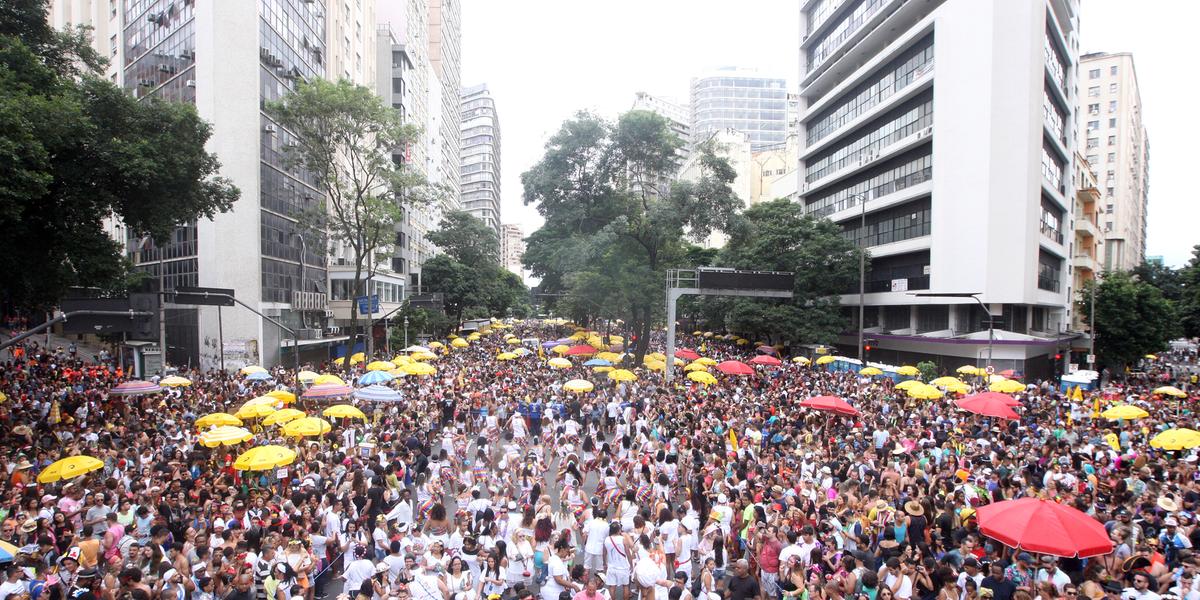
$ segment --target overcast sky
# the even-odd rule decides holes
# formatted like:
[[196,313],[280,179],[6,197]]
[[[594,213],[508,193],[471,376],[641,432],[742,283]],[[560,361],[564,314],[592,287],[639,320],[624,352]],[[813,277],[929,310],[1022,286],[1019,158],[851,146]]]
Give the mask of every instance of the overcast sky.
[[[765,74],[787,77],[794,87],[798,68],[798,0],[604,0],[463,0],[462,84],[487,83],[496,101],[502,129],[502,221],[520,224],[527,236],[542,223],[534,208],[522,206],[520,175],[541,158],[546,140],[577,110],[589,109],[611,118],[631,107],[636,92],[643,91],[687,102],[688,79],[707,68],[730,65],[756,68]],[[1195,190],[1185,185],[1187,137],[1199,131],[1188,110],[1195,96],[1180,89],[1183,60],[1182,54],[1200,16],[1200,3],[1193,0],[1162,0],[1135,2],[1128,0],[1082,0],[1081,51],[1133,51],[1141,92],[1144,117],[1151,144],[1148,255],[1163,255],[1169,265],[1186,263],[1192,245],[1200,242],[1200,207],[1193,201]]]

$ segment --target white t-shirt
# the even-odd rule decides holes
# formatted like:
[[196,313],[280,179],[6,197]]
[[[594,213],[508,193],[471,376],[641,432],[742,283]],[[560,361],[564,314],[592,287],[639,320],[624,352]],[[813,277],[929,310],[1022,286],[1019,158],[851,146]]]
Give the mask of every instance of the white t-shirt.
[[556,577],[569,578],[569,573],[565,562],[556,553],[550,556],[548,564],[548,572],[549,576],[541,588],[541,596],[543,600],[558,600],[559,594],[566,588],[557,582]]
[[345,570],[344,577],[346,582],[344,588],[349,593],[357,593],[363,582],[374,576],[375,572],[375,568],[373,563],[368,559],[364,558],[353,561]]
[[622,536],[607,536],[604,542],[604,549],[608,571],[613,572],[629,572],[631,569],[631,564],[628,556],[628,552],[624,545],[624,541]]
[[899,587],[894,594],[895,598],[908,600],[907,599],[911,598],[913,591],[912,580],[906,575],[897,575],[890,572],[890,569],[888,575],[885,580],[885,583],[890,589],[895,583],[898,576],[903,578]]
[[587,538],[584,547],[585,554],[595,555],[599,555],[603,552],[605,538],[607,537],[609,528],[608,523],[601,519],[593,518],[587,522],[585,531]]

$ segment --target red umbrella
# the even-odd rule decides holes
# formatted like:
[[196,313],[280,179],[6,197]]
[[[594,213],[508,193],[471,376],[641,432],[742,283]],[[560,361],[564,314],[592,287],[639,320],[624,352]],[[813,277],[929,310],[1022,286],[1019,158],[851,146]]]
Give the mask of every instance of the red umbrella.
[[[954,401],[960,408],[979,415],[1009,419],[1018,419],[1019,417],[1004,400],[994,397],[987,397],[983,394],[982,394]],[[1000,397],[1004,394],[998,394]]]
[[988,391],[965,397],[960,401],[964,401],[982,402],[995,400],[1003,403],[1007,406],[1012,407],[1022,406],[1019,400],[1008,394]]
[[1009,546],[1026,551],[1065,557],[1087,557],[1107,554],[1113,551],[1113,544],[1102,524],[1079,510],[1056,502],[1033,498],[1023,498],[984,505],[977,509],[979,527],[984,534]]
[[819,396],[799,402],[799,406],[827,412],[850,416],[857,416],[861,413],[845,401],[835,396]]
[[568,349],[565,355],[592,355],[597,352],[596,348],[589,345],[577,345]]
[[686,360],[692,361],[696,360],[700,358],[699,354],[693,350],[684,348],[681,348],[674,353],[675,357]]
[[750,375],[754,373],[753,369],[748,365],[739,361],[730,360],[719,363],[716,367],[720,372],[729,375]]
[[756,348],[756,352],[773,355],[777,353],[777,351],[774,347],[770,346],[763,345]]
[[777,366],[782,364],[778,358],[763,354],[765,355],[759,355],[748,361],[753,364],[773,366]]
[[1019,379],[1020,377],[1014,369],[1008,369],[1000,372],[999,371],[999,375],[1010,379],[1017,378]]

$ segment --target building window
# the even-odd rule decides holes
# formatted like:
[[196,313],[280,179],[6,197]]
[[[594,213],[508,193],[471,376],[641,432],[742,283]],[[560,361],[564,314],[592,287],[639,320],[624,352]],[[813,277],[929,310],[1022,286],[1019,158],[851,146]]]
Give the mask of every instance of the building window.
[[807,198],[806,212],[818,217],[826,216],[858,205],[864,196],[876,198],[893,193],[930,180],[932,175],[932,165],[931,148],[926,146],[914,153],[908,153],[873,168],[865,174],[851,180],[848,185],[823,194]]
[[1038,281],[1038,288],[1044,290],[1054,292],[1058,292],[1060,288],[1060,279],[1063,260],[1041,249],[1038,259],[1039,264]]
[[1099,144],[1099,139],[1094,137],[1089,137],[1087,140],[1087,149],[1097,148]]
[[1118,66],[1111,66],[1110,69],[1110,76],[1116,76],[1118,73]]
[[1054,189],[1061,191],[1063,176],[1064,166],[1062,162],[1052,150],[1044,143],[1042,157],[1042,169],[1044,177],[1049,181]]
[[1099,97],[1100,93],[1100,86],[1093,86],[1088,88],[1088,97]]
[[1108,127],[1111,128],[1116,128],[1117,126],[1117,119],[1115,118],[1110,118],[1108,122]]
[[884,148],[920,131],[932,124],[932,92],[927,92],[888,113],[872,123],[873,127],[862,133],[857,137],[850,139],[817,154],[808,166],[805,181],[810,183],[875,154]]
[[927,198],[867,215],[865,232],[859,219],[853,219],[843,224],[843,236],[857,245],[871,247],[930,235],[931,222],[930,217],[930,200]]
[[114,57],[118,54],[118,46],[117,35],[115,34],[110,37],[110,55]]
[[1106,162],[1115,162],[1115,152],[1109,152],[1106,158]]
[[1092,154],[1091,155],[1087,155],[1086,160],[1089,164],[1089,165],[1093,166],[1094,171],[1094,166],[1098,164],[1098,155]]
[[1099,69],[1093,69],[1089,71],[1089,79],[1098,79],[1100,76],[1101,70]]
[[1117,93],[1118,89],[1118,84],[1116,83],[1111,83],[1109,86],[1109,92],[1112,93]]
[[1099,120],[1091,120],[1093,121],[1088,121],[1087,126],[1087,132],[1097,131],[1099,128]]
[[1110,204],[1106,204],[1105,213],[1106,214],[1113,214],[1114,206],[1113,204],[1109,203]]
[[1093,103],[1088,105],[1088,111],[1089,115],[1099,115],[1100,111],[1100,107],[1099,103]]
[[1113,100],[1109,102],[1108,112],[1111,113],[1109,114],[1117,112],[1117,106],[1118,104],[1116,100]]
[[1112,146],[1116,144],[1116,137],[1115,135],[1111,135],[1109,136],[1108,137],[1108,146]]
[[1062,231],[1063,212],[1050,200],[1043,197],[1041,203],[1041,210],[1040,231],[1043,235],[1059,244],[1063,244],[1064,238]]

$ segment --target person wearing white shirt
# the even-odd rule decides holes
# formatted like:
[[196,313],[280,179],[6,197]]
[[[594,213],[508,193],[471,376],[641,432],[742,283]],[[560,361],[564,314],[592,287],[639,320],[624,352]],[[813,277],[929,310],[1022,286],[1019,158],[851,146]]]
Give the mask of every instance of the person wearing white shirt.
[[605,538],[608,536],[609,526],[606,520],[606,513],[604,509],[597,508],[593,517],[583,527],[584,545],[584,567],[590,573],[602,572],[604,565],[603,555]]
[[569,590],[573,594],[583,588],[571,580],[566,562],[566,558],[571,554],[572,548],[568,541],[561,538],[556,544],[548,562],[548,577],[541,587],[541,600],[558,600],[559,594],[565,590]]
[[[1150,576],[1143,572],[1138,572],[1134,574],[1133,587],[1127,588],[1121,593],[1121,600],[1160,600],[1161,596],[1149,589],[1150,583]],[[1039,581],[1041,576],[1041,571],[1039,571]]]
[[[1042,558],[1043,568],[1038,570],[1035,579],[1036,583],[1041,584],[1048,581],[1052,583],[1060,594],[1065,586],[1071,583],[1070,577],[1060,569],[1058,568],[1056,558],[1045,554]],[[1139,600],[1158,600],[1157,594],[1154,594],[1154,598],[1139,598]]]
[[368,580],[375,575],[376,571],[374,563],[367,556],[367,548],[358,545],[355,549],[355,560],[348,565],[341,576],[345,581],[344,590],[351,591],[357,593],[363,582]]

